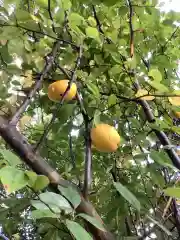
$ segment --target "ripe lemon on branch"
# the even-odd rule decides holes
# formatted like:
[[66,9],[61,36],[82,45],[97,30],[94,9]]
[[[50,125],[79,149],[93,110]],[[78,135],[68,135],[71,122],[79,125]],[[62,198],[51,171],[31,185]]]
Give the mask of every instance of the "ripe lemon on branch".
[[[69,80],[58,80],[49,85],[48,90],[48,95],[49,99],[55,102],[57,102],[61,100],[63,95],[65,92],[68,86]],[[70,87],[70,88],[66,94],[64,98],[66,100],[72,100],[76,95],[77,91],[77,87],[75,83],[72,83]]]
[[118,133],[114,127],[107,124],[102,123],[97,125],[95,126],[97,127],[92,128],[90,133],[91,135],[91,137],[92,143],[97,150],[103,152],[112,152],[116,151],[120,143],[120,137]]
[[[169,102],[173,105],[176,106],[180,106],[180,97],[176,96],[178,97],[174,96],[176,97],[168,97]],[[173,111],[175,116],[178,118],[180,118],[180,112],[174,111]]]

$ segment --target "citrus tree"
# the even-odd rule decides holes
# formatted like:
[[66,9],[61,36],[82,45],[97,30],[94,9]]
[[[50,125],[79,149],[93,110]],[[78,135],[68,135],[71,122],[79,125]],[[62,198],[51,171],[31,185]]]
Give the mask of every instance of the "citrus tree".
[[[172,11],[165,13],[161,11],[157,0],[23,0],[3,0],[0,5],[0,62],[1,66],[0,77],[1,81],[0,88],[0,179],[1,183],[0,202],[0,221],[2,229],[0,235],[2,239],[85,239],[112,240],[116,239],[139,240],[154,238],[161,239],[180,239],[179,199],[180,195],[179,180],[180,159],[178,154],[180,105],[180,83],[178,74],[180,35],[179,28],[180,14]],[[27,234],[27,228],[32,230],[31,238]]]

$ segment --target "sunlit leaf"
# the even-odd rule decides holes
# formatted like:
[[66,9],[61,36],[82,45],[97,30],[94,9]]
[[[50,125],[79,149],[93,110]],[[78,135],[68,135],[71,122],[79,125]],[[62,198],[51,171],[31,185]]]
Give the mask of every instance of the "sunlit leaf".
[[95,18],[91,16],[89,17],[88,18],[88,22],[90,26],[95,27],[96,27],[97,24]]
[[3,167],[0,171],[0,179],[2,183],[5,187],[8,193],[11,193],[20,189],[21,189],[26,186],[28,182],[26,177],[23,171],[17,169],[13,167],[7,166],[8,167]]
[[76,13],[72,13],[69,15],[69,19],[70,23],[74,24],[78,26],[82,24],[84,22],[84,18],[78,14]]
[[91,38],[93,38],[97,40],[99,40],[99,34],[98,30],[94,27],[87,27],[86,30],[86,35]]
[[49,179],[45,176],[41,175],[38,175],[36,180],[33,186],[31,187],[36,191],[43,190],[44,188],[48,186],[50,182],[49,183]]
[[169,90],[165,85],[160,83],[157,81],[152,81],[148,83],[155,89],[161,92],[169,92]]
[[7,161],[10,166],[15,166],[22,163],[22,162],[19,157],[9,150],[5,149],[0,149],[0,154],[2,154],[3,158]]
[[148,74],[148,76],[153,78],[154,81],[161,82],[162,78],[162,76],[161,72],[157,69],[151,69]]

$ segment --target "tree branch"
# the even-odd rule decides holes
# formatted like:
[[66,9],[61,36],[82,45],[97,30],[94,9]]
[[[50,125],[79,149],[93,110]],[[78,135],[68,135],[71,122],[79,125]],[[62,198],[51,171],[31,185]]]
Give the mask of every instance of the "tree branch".
[[176,228],[178,232],[179,237],[180,239],[180,219],[179,212],[176,201],[174,198],[172,201],[172,205],[174,216],[174,217],[176,224]]
[[100,33],[104,34],[103,30],[102,29],[101,24],[98,18],[95,7],[93,4],[92,8],[94,17],[96,21],[98,29]]
[[[147,101],[141,99],[138,101],[141,106],[142,106],[144,112],[147,119],[149,123],[155,122],[155,118],[149,105],[147,102]],[[175,167],[177,167],[179,170],[180,168],[180,159],[175,150],[171,148],[171,149],[166,148],[165,150],[170,158]],[[152,129],[163,146],[172,145],[166,134],[162,131],[156,130],[157,129]],[[133,35],[133,29],[132,22],[133,10],[131,2],[131,0],[126,0],[128,1],[129,9],[129,22],[130,34],[131,44],[134,44]],[[136,91],[137,91],[141,88],[139,83],[138,80],[135,80],[134,84],[133,84]],[[131,58],[133,57],[132,52],[130,50]],[[134,45],[132,49],[131,47],[131,50],[134,49]],[[133,73],[134,75],[135,77],[135,73]]]
[[48,134],[57,116],[58,112],[62,106],[64,102],[66,94],[67,94],[70,89],[71,85],[75,80],[75,78],[76,70],[78,69],[80,62],[80,60],[82,56],[82,48],[80,45],[79,50],[78,56],[77,58],[73,72],[72,76],[65,91],[62,96],[61,100],[60,100],[58,108],[55,109],[53,113],[53,115],[51,119],[51,120],[48,125],[45,129],[44,132],[39,141],[34,149],[35,151],[36,152],[44,141]]
[[129,22],[130,36],[130,57],[133,58],[134,54],[134,33],[132,21],[133,14],[133,10],[132,5],[130,0],[128,0],[129,8]]
[[[46,176],[49,178],[52,188],[57,190],[57,185],[60,185],[64,187],[72,186],[75,187],[72,183],[62,178],[55,169],[54,169],[40,156],[38,152],[34,154],[33,148],[27,141],[17,130],[15,126],[9,124],[7,120],[0,116],[0,135],[14,151],[26,164],[38,174],[41,174]],[[81,202],[79,206],[77,207],[76,212],[79,213],[84,213],[95,217],[98,221],[102,222],[102,220],[93,207],[89,202],[85,200],[81,193],[80,192],[81,197]],[[114,236],[109,232],[106,230],[107,231],[102,231],[96,228],[92,225],[87,222],[89,230],[90,230],[95,239],[100,240],[114,240]],[[79,189],[76,190],[78,190],[80,193]]]
[[[85,199],[87,199],[89,188],[91,184],[92,178],[92,164],[91,147],[90,130],[90,125],[89,127],[90,121],[90,120],[87,113],[85,109],[82,101],[78,91],[77,92],[77,99],[80,106],[81,112],[82,113],[85,124],[85,147],[86,145],[85,154],[85,170],[84,181],[84,185],[83,192]],[[57,65],[59,69],[63,72],[68,79],[70,78],[69,74],[66,71],[66,70],[61,67],[62,66]]]
[[77,97],[77,99],[80,105],[82,116],[83,114],[83,117],[85,125],[85,131],[84,135],[85,143],[85,167],[84,182],[84,186],[83,190],[84,198],[86,199],[88,198],[88,194],[89,190],[92,180],[92,161],[91,146],[90,129],[90,121],[88,115],[85,110],[80,96],[78,92]]
[[38,90],[40,89],[45,76],[50,70],[52,66],[57,53],[60,46],[60,42],[58,41],[59,42],[55,42],[51,53],[47,56],[46,57],[46,64],[40,76],[40,77],[36,82],[24,101],[16,112],[12,117],[10,121],[10,124],[13,125],[17,125],[18,122],[21,116],[24,112],[30,103],[32,99],[35,95]]
[[70,41],[62,39],[58,37],[51,36],[50,34],[35,30],[33,30],[29,28],[18,25],[4,24],[0,24],[1,27],[14,27],[26,30],[27,31],[28,31],[39,34],[45,36],[46,36],[57,41],[60,41],[61,45],[62,43],[71,45],[72,47],[76,49],[78,48],[77,45],[76,45]]
[[56,34],[56,29],[55,31],[54,23],[51,11],[51,0],[48,0],[48,10],[49,16],[52,22],[52,28],[54,33]]

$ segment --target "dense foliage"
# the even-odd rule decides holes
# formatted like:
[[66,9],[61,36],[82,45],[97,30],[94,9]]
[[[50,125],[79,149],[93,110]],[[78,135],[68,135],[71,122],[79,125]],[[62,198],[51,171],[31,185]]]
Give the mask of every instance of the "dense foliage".
[[[4,0],[0,7],[0,63],[1,67],[0,78],[0,133],[2,137],[0,141],[1,167],[0,171],[1,189],[0,221],[4,235],[9,239],[73,239],[93,239],[130,239],[145,239],[149,236],[159,239],[180,239],[180,223],[178,211],[178,200],[180,193],[178,186],[178,172],[180,168],[180,160],[178,156],[178,147],[180,130],[177,112],[180,112],[180,103],[175,106],[171,104],[168,97],[180,94],[178,70],[180,54],[180,33],[179,29],[180,14],[172,11],[167,13],[161,12],[156,0],[53,0]],[[102,153],[90,146],[89,128],[101,122],[107,123],[116,127],[121,137],[121,145],[115,153]],[[79,193],[69,185],[67,189],[60,185],[54,189],[48,169],[49,165],[59,173],[62,178],[77,185],[79,190],[83,190],[83,182],[85,182],[85,201],[88,195],[91,203],[101,217],[105,225],[103,226],[99,219],[88,215],[86,211],[76,210],[81,201]],[[48,87],[54,80],[68,79],[78,85],[78,96],[70,101],[51,102],[47,95]],[[108,230],[114,234],[114,238],[98,238],[95,232],[84,226],[84,219],[102,232]],[[26,144],[18,140],[23,135],[28,141],[34,154],[25,156]],[[87,188],[91,175],[90,162],[92,159],[92,182],[89,192]],[[36,154],[46,161],[44,165],[34,160]],[[21,134],[11,138],[7,138],[17,130]],[[33,233],[25,237],[28,228]],[[3,128],[7,123],[7,129]]]

